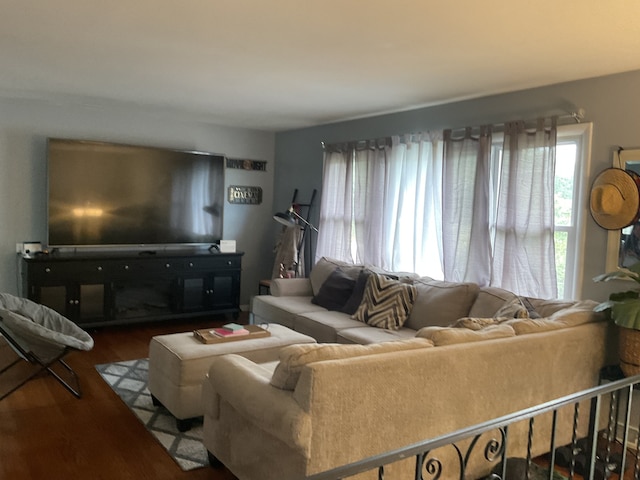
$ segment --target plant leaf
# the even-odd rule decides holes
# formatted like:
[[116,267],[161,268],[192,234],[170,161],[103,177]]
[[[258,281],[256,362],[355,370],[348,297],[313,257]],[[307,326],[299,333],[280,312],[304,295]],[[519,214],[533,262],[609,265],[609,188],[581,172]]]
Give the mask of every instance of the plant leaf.
[[610,294],[609,300],[615,302],[621,302],[630,299],[638,299],[640,291],[635,290],[631,290],[623,292],[615,292]]
[[608,309],[612,308],[615,303],[614,301],[609,300],[599,304],[594,307],[594,311],[597,312],[602,312]]
[[612,318],[617,325],[628,328],[640,330],[640,299],[636,298],[634,299],[630,299],[614,302],[611,311]]
[[632,280],[640,284],[640,261],[629,268],[621,268],[617,270],[599,275],[593,278],[593,281],[598,282],[604,282],[612,280],[626,280],[624,279]]

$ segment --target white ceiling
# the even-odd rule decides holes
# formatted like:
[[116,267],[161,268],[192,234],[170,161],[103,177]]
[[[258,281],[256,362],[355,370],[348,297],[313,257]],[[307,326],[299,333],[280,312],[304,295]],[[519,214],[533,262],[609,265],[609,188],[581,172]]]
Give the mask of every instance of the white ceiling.
[[51,102],[96,105],[132,105],[180,114],[217,124],[269,130],[284,130],[379,114],[619,72],[640,69],[640,32],[635,24],[640,18],[640,2],[633,0],[468,0],[179,0],[0,0],[0,96],[43,99]]

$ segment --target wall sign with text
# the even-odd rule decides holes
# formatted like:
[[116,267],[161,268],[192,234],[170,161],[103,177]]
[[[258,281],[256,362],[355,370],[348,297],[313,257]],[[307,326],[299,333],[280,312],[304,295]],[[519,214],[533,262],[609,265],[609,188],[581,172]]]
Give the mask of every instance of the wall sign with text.
[[228,202],[232,204],[247,204],[256,205],[262,203],[262,188],[254,186],[228,186]]
[[226,164],[227,168],[242,169],[246,170],[259,171],[266,171],[266,161],[262,161],[243,159],[238,159],[226,158]]

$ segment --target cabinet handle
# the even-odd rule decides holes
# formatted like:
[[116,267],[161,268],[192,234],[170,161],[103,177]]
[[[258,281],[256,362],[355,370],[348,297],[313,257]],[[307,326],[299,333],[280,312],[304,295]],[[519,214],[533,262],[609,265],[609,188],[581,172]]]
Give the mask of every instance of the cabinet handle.
[[232,265],[232,261],[228,261],[227,263],[230,267]]
[[193,267],[194,265],[191,261],[189,264],[189,267]]
[[168,263],[166,263],[165,266],[166,268],[170,268],[172,266]]
[[48,267],[47,266],[44,270],[46,273],[50,273],[51,271],[52,270]]
[[103,267],[102,266],[98,266],[97,269],[98,271],[102,271],[103,269]]
[[124,268],[124,270],[129,270],[129,266],[127,265],[125,265]]

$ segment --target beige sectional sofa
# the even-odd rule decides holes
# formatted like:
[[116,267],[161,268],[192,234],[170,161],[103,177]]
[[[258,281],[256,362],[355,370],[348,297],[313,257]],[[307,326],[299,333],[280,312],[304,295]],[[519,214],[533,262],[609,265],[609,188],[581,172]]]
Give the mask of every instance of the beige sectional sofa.
[[[309,279],[276,280],[272,285],[272,295],[256,297],[252,303],[255,322],[278,322],[327,343],[287,346],[281,351],[279,363],[259,364],[233,354],[215,358],[203,386],[204,418],[204,443],[209,452],[231,470],[240,480],[293,480],[463,428],[597,385],[601,368],[612,361],[610,325],[592,310],[595,301],[569,302],[521,299],[501,289],[481,288],[472,284],[449,284],[408,274],[399,276],[398,282],[413,285],[413,305],[403,325],[397,329],[371,327],[339,311],[329,310],[311,301],[329,276],[323,270],[353,268],[324,259]],[[522,455],[527,441],[524,425],[511,429],[508,448],[510,456]],[[385,479],[413,478],[413,459],[385,468]],[[545,453],[549,447],[548,424],[537,423],[533,446],[534,455]],[[558,445],[569,441],[572,412],[562,412],[559,417]],[[486,474],[493,465],[474,459],[467,469],[467,479]],[[445,465],[442,479],[459,476],[455,458],[444,452],[441,457]],[[362,478],[376,478],[374,472]]]
[[[494,287],[480,288],[477,284],[445,282],[409,273],[386,272],[374,267],[348,264],[336,260],[323,258],[314,267],[309,278],[273,279],[271,285],[271,294],[253,297],[251,313],[253,323],[277,323],[315,338],[318,342],[351,343],[365,344],[413,338],[420,329],[433,326],[446,327],[465,317],[482,318],[493,318],[502,308],[505,316],[515,317],[518,309],[527,308],[520,303],[524,301],[536,312],[534,316],[547,317],[557,311],[572,306],[577,302],[555,300],[523,299],[508,291]],[[363,271],[395,276],[400,283],[412,284],[418,292],[406,320],[399,329],[376,328],[352,318],[350,314],[337,310],[330,310],[314,302],[321,294],[322,290],[337,268],[343,271],[357,284]],[[589,313],[595,303],[587,302],[582,305]],[[338,283],[338,287],[345,285]]]

